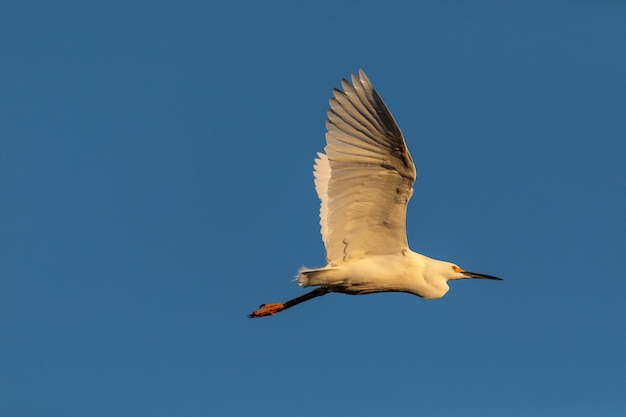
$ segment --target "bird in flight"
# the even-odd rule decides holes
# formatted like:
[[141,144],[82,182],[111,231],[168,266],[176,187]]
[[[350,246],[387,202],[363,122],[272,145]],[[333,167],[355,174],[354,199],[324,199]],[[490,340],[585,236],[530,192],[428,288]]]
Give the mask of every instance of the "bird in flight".
[[384,292],[407,292],[426,299],[442,298],[449,291],[448,280],[475,278],[502,280],[498,277],[466,271],[453,263],[433,259],[410,250],[408,246],[405,221],[407,204],[413,192],[412,187],[416,178],[416,170],[402,134],[390,112],[363,71],[359,70],[359,76],[353,74],[351,83],[343,78],[341,83],[344,90],[334,89],[327,115],[325,152],[317,154],[314,166],[314,184],[320,200],[320,221],[322,238],[326,251],[327,265],[322,268],[301,268],[296,278],[301,287],[317,287],[312,291],[286,302],[264,304],[248,316],[252,318],[273,315],[303,302],[332,292],[356,295]]

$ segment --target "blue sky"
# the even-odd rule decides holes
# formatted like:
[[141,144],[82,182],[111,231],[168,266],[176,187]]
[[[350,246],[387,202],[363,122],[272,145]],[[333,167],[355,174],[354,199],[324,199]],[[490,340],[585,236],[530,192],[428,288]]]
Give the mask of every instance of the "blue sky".
[[[626,4],[617,1],[489,2],[276,2],[6,1],[0,7],[0,195],[0,415],[5,416],[382,416],[578,416],[625,416],[626,281],[623,269],[626,228]],[[502,276],[506,281],[460,281],[442,300],[426,301],[407,294],[382,294],[358,297],[331,294],[270,318],[250,320],[245,315],[262,303],[287,300],[305,292],[291,280],[299,267],[324,265],[312,171],[313,156],[324,147],[324,119],[331,88],[360,68],[364,69],[400,124],[419,173],[408,211],[408,237],[413,250],[480,272]]]

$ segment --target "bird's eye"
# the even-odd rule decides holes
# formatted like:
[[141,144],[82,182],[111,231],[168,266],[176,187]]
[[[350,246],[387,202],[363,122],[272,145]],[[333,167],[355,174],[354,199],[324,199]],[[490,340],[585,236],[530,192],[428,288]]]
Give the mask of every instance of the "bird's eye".
[[456,265],[452,265],[452,268],[454,272],[459,273],[463,270],[462,269]]

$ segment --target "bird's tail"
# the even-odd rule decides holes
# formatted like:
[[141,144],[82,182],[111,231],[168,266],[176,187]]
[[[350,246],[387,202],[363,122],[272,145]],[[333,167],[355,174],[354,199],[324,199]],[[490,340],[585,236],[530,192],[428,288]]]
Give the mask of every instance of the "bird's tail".
[[332,287],[340,283],[342,281],[337,279],[336,274],[336,269],[327,267],[314,269],[303,267],[299,269],[298,274],[295,278],[300,286],[304,287],[315,286],[323,286]]

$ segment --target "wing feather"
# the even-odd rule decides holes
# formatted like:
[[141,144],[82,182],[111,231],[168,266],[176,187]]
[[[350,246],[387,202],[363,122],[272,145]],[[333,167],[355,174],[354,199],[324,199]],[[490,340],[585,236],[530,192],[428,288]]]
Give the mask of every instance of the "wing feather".
[[416,174],[414,165],[400,130],[386,106],[363,71],[359,71],[359,75],[352,75],[351,82],[342,79],[342,91],[334,88],[328,112],[325,153],[318,153],[314,168],[316,190],[321,201],[320,210],[321,233],[326,248],[328,264],[339,264],[365,256],[398,253],[408,247],[405,223],[407,203],[411,196]]

